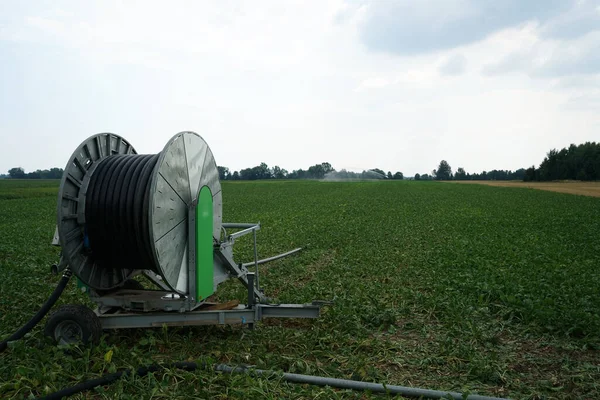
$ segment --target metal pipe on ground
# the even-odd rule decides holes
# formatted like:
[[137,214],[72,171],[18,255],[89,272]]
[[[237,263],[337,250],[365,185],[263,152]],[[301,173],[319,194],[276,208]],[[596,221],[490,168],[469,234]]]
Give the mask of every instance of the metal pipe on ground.
[[245,229],[252,228],[256,226],[259,227],[256,229],[260,229],[260,223],[222,223],[222,227],[228,229]]
[[274,377],[280,377],[284,380],[289,382],[322,386],[328,386],[336,388],[345,389],[368,391],[375,393],[384,393],[400,395],[407,397],[434,399],[446,399],[449,395],[452,399],[459,400],[507,400],[509,399],[470,394],[465,397],[462,393],[426,389],[393,385],[386,385],[379,383],[375,383],[308,375],[289,373],[283,373],[279,374],[270,370],[253,369],[241,367],[232,367],[227,365],[217,364],[214,370],[227,373],[243,373],[257,376]]

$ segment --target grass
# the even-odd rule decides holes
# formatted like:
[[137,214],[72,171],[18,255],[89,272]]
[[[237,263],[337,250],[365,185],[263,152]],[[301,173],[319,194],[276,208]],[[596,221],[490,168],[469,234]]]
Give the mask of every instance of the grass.
[[[335,299],[319,320],[265,320],[253,332],[238,326],[109,331],[97,347],[53,347],[42,335],[43,324],[0,356],[0,398],[19,398],[42,395],[121,368],[131,368],[150,363],[200,359],[231,364],[250,364],[260,368],[516,398],[547,399],[595,398],[600,397],[600,238],[600,199],[518,188],[503,188],[474,185],[449,185],[432,182],[333,182],[293,181],[285,182],[224,182],[224,221],[263,223],[259,236],[259,256],[268,256],[300,245],[307,248],[299,255],[263,266],[260,279],[267,294],[282,302],[306,302],[315,299]],[[54,230],[57,183],[0,181],[0,338],[4,338],[29,319],[53,289],[59,278],[49,275],[49,265],[57,261],[58,250],[49,245]],[[209,371],[186,372],[170,370],[152,376],[128,378],[78,398],[379,398],[369,394],[288,384],[281,381],[215,374]],[[218,295],[221,300],[244,299],[244,291],[234,285],[224,285]],[[58,303],[86,303],[86,299],[72,283]],[[235,244],[239,261],[251,259],[250,241]]]
[[56,180],[18,180],[4,179],[0,181],[0,200],[23,199],[35,197],[42,197],[47,196],[56,198],[58,181]]

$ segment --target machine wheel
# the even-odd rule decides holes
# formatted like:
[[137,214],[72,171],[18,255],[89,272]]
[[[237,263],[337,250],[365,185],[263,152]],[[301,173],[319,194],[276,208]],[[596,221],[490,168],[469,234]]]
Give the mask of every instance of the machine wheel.
[[102,328],[101,323],[97,315],[90,308],[80,305],[75,305],[71,304],[62,306],[55,312],[51,315],[45,325],[44,334],[52,338],[58,344],[69,344],[74,343],[93,344],[98,343],[102,332]]

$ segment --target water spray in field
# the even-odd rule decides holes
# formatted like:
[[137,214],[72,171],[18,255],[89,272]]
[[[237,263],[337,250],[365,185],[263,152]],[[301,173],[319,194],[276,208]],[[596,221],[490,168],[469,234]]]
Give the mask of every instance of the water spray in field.
[[332,171],[326,174],[323,179],[325,181],[329,181],[368,180],[374,180],[387,179],[386,175],[373,169],[365,170],[361,172],[357,172],[347,171],[346,169],[342,169],[339,171]]
[[387,176],[384,174],[374,170],[371,169],[366,171],[366,174],[370,175],[368,176],[373,176],[372,180],[373,179],[387,179]]

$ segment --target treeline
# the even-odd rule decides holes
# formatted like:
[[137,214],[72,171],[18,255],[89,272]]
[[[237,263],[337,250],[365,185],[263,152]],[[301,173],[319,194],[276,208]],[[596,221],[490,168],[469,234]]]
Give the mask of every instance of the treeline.
[[279,179],[383,179],[403,179],[404,177],[401,172],[392,173],[391,171],[385,172],[379,168],[375,168],[357,173],[344,170],[337,171],[327,162],[313,165],[306,170],[302,169],[294,170],[290,172],[278,166],[270,168],[264,163],[254,167],[232,172],[228,167],[218,166],[219,176],[220,180],[246,180]]
[[442,160],[437,169],[434,169],[431,174],[415,174],[414,180],[523,180],[525,176],[526,170],[522,168],[515,171],[507,170],[500,170],[484,171],[480,173],[468,173],[460,166],[454,174],[451,167],[447,160]]
[[537,169],[533,166],[527,169],[524,178],[525,181],[576,180],[588,181],[600,179],[600,143],[592,142],[588,142],[578,145],[571,144],[568,148],[564,148],[558,152],[555,148],[549,152]]
[[63,168],[54,168],[42,170],[37,170],[32,172],[26,173],[22,167],[11,168],[8,172],[8,178],[15,179],[60,179],[63,174]]
[[433,170],[431,174],[416,174],[414,180],[507,180],[538,181],[570,180],[591,181],[600,179],[600,143],[592,142],[587,142],[579,145],[571,144],[568,148],[564,148],[559,151],[555,149],[550,150],[538,168],[534,166],[527,169],[522,168],[515,171],[505,170],[493,170],[488,172],[476,173],[471,174],[459,167],[455,174],[446,160],[442,160],[437,169]]
[[[484,171],[480,173],[468,173],[461,166],[454,174],[451,167],[447,161],[442,160],[437,168],[430,173],[416,174],[413,180],[512,180],[535,181],[570,180],[582,180],[587,181],[600,179],[600,143],[592,142],[587,142],[579,145],[572,144],[567,148],[557,151],[556,149],[550,150],[538,168],[534,166],[527,169],[521,168],[515,171],[507,170],[500,170]],[[405,178],[402,172],[386,172],[378,168],[371,169],[360,172],[353,172],[343,169],[337,172],[328,161],[314,165],[305,170],[301,168],[290,172],[278,166],[270,167],[264,162],[254,167],[231,172],[228,167],[218,166],[219,178],[225,180],[300,179],[394,179],[401,180]],[[63,168],[54,168],[26,173],[22,167],[10,168],[7,175],[0,175],[0,178],[25,179],[61,179],[63,172]]]
[[526,170],[522,168],[515,171],[507,170],[500,170],[484,171],[480,173],[475,173],[471,174],[466,172],[463,168],[459,168],[456,173],[452,174],[450,179],[444,177],[438,176],[434,174],[430,175],[426,173],[421,175],[417,173],[414,177],[414,180],[523,180],[525,175]]
[[500,170],[484,171],[480,173],[476,173],[470,174],[466,172],[463,168],[459,168],[455,174],[454,177],[455,180],[523,180],[525,175],[526,170],[523,167],[515,171],[507,170]]

